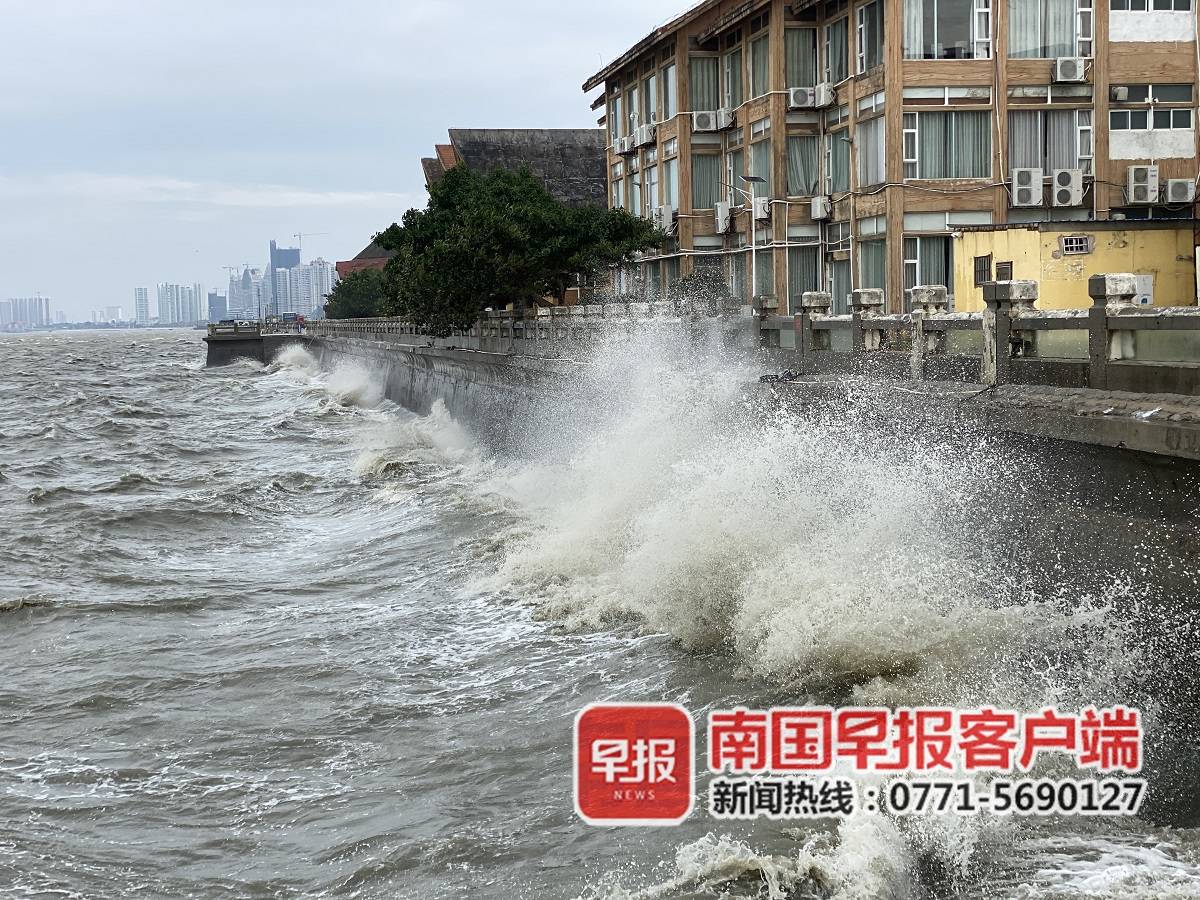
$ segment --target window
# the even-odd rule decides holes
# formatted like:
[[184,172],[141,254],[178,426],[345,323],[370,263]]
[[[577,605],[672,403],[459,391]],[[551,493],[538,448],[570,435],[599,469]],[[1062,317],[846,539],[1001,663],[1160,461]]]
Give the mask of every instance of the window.
[[[1090,4],[1092,0],[1008,0],[1009,30],[1009,58],[1045,58],[1072,57],[1076,55],[1077,19],[1077,4]],[[1090,38],[1090,8],[1088,22]]]
[[788,196],[813,196],[819,192],[818,138],[816,135],[805,135],[787,137],[788,189]]
[[1114,11],[1191,11],[1192,7],[1191,0],[1111,0],[1110,8]]
[[788,292],[790,303],[789,314],[798,315],[802,309],[802,298],[804,293],[819,290],[818,246],[791,247],[788,251]]
[[764,251],[760,250],[754,253],[753,265],[755,269],[755,277],[756,281],[755,290],[756,296],[775,296],[774,277],[774,254],[773,250],[768,249]]
[[692,206],[693,210],[704,209],[713,209],[721,195],[720,186],[721,157],[714,154],[695,154],[692,158]]
[[904,113],[904,129],[905,177],[924,179],[959,178],[988,178],[992,171],[990,113],[983,111],[963,111],[959,112],[934,112]]
[[658,102],[657,75],[651,74],[644,80],[642,92],[643,106],[643,122],[647,124],[653,124],[658,122]]
[[751,72],[751,93],[753,97],[758,97],[766,94],[770,91],[769,38],[766,34],[753,40],[750,46]]
[[626,93],[626,107],[628,123],[628,129],[627,134],[633,134],[641,123],[641,117],[640,106],[638,101],[639,95],[638,88],[635,86]]
[[861,74],[881,64],[884,42],[883,6],[880,0],[874,1],[858,8],[856,15],[857,21],[857,72]]
[[1076,110],[1017,110],[1009,113],[1009,162],[1012,168],[1042,168],[1047,174],[1055,169],[1080,168],[1088,175],[1092,171],[1092,110]]
[[719,94],[719,60],[715,57],[691,57],[690,62],[690,111],[708,111],[717,109],[720,105]]
[[879,116],[859,124],[856,129],[855,143],[857,148],[857,174],[859,187],[885,183],[886,177],[885,117]]
[[826,80],[834,84],[839,83],[849,77],[848,62],[848,19],[842,18],[825,27],[825,66]]
[[882,240],[859,241],[857,246],[858,250],[860,287],[886,289],[886,241]]
[[788,28],[785,33],[786,77],[786,86],[790,88],[795,87],[813,87],[817,81],[817,53],[816,30],[811,28]]
[[752,196],[767,197],[774,197],[771,158],[772,145],[770,140],[763,140],[751,145],[751,174],[764,179],[765,184],[751,183],[750,187]]
[[725,177],[725,193],[727,201],[733,206],[739,205],[743,202],[742,195],[738,193],[736,189],[745,190],[746,184],[740,177],[745,174],[745,158],[743,150],[739,149],[728,152]]
[[991,54],[991,0],[904,0],[904,57],[910,59],[956,59],[989,58]]
[[738,252],[730,256],[730,284],[732,296],[747,301],[748,282],[747,273],[748,262],[747,264],[746,253]]
[[624,167],[623,163],[619,163],[612,167],[611,174],[611,204],[613,208],[625,208],[624,195]]
[[678,112],[677,103],[677,89],[676,66],[672,62],[662,70],[663,110],[664,120],[669,120],[675,118]]
[[849,309],[849,296],[851,288],[850,267],[850,260],[842,260],[830,259],[827,264],[827,275],[830,292],[832,296],[832,313],[836,315],[846,315]]
[[919,285],[942,285],[953,291],[953,242],[949,236],[923,236],[915,237],[905,236],[904,241],[904,253],[905,289],[908,290]]
[[743,66],[743,57],[742,52],[740,48],[726,54],[723,60],[723,68],[724,82],[723,87],[724,105],[732,110],[741,106],[744,101]]
[[974,285],[978,287],[992,280],[992,264],[993,258],[990,254],[985,256],[979,256],[974,258]]
[[612,111],[613,118],[612,127],[614,140],[627,134],[625,130],[626,126],[623,116],[623,99],[619,92],[615,97],[613,102]]
[[651,209],[659,205],[659,168],[655,165],[645,167],[643,175],[643,182],[645,186],[646,208]]
[[996,262],[996,281],[1009,281],[1013,280],[1013,261]]
[[1079,255],[1091,253],[1091,239],[1086,236],[1065,236],[1061,238],[1062,252],[1067,255]]
[[1114,110],[1110,112],[1110,130],[1185,130],[1193,128],[1193,111],[1189,109],[1162,109],[1144,110]]
[[628,195],[630,203],[629,210],[632,214],[640,216],[642,213],[642,185],[635,175],[630,175],[628,179]]
[[751,123],[750,127],[752,140],[766,135],[771,130],[771,120],[768,116]]
[[676,210],[679,204],[678,189],[678,158],[667,160],[663,165],[663,203]]
[[849,191],[849,173],[850,147],[847,131],[844,130],[826,135],[826,174],[827,188],[826,193],[831,194],[845,193]]

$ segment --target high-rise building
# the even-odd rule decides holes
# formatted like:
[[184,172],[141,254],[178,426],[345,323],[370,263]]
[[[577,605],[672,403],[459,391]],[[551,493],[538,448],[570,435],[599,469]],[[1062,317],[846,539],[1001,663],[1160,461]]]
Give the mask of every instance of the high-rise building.
[[268,293],[263,270],[246,267],[239,276],[231,274],[228,290],[227,301],[229,315],[257,320],[265,313],[268,303]]
[[22,330],[47,326],[51,323],[50,302],[49,298],[37,296],[30,298],[15,298],[0,302],[0,325],[11,329]]
[[287,272],[301,264],[301,252],[299,248],[280,248],[273,239],[270,243],[269,267],[267,272],[268,312],[277,315],[287,310],[282,307],[290,305],[289,288],[289,276],[285,275],[281,283],[276,273],[282,271]]
[[149,288],[139,287],[134,289],[135,299],[135,319],[138,325],[148,325],[151,320]]
[[221,294],[214,290],[209,292],[207,298],[207,305],[208,319],[209,323],[214,323],[219,322],[227,318],[228,314],[228,307],[227,296]]
[[159,324],[193,325],[205,320],[204,298],[197,298],[196,293],[197,285],[183,285],[161,282],[158,286]]
[[828,291],[841,313],[853,288],[885,289],[890,312],[906,310],[905,290],[917,285],[956,285],[955,275],[973,264],[972,304],[981,302],[982,283],[1011,276],[1010,250],[960,260],[962,232],[985,227],[1196,217],[1197,30],[1194,0],[1004,0],[755,0],[701,0],[627,50],[585,82],[607,114],[609,205],[655,219],[671,237],[618,280],[618,291],[645,285],[649,296],[698,271],[723,280],[737,297],[786,314],[799,312],[804,291]]

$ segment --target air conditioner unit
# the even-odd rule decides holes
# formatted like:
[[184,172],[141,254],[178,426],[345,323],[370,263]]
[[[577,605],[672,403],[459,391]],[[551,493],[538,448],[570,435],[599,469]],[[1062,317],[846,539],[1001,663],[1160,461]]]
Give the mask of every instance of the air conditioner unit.
[[1044,174],[1042,168],[1013,168],[1012,173],[1012,187],[1011,206],[1016,207],[1035,207],[1043,205],[1043,182]]
[[629,135],[618,139],[615,146],[616,152],[620,155],[628,155],[635,152],[634,139],[633,135]]
[[1053,79],[1054,83],[1081,83],[1086,81],[1086,58],[1061,57],[1056,59],[1054,64]]
[[764,197],[759,198],[753,198],[753,216],[756,221],[765,221],[770,219],[771,215],[771,202],[770,198]]
[[653,125],[645,125],[638,128],[634,134],[634,143],[636,147],[640,147],[655,143],[656,138],[656,127]]
[[1168,179],[1166,183],[1166,203],[1171,204],[1186,204],[1195,202],[1196,194],[1196,182],[1192,179]]
[[720,234],[725,234],[729,232],[731,228],[732,222],[731,208],[729,202],[719,201],[715,207],[715,222],[716,232]]
[[714,132],[719,130],[718,111],[700,111],[692,113],[692,128],[693,132]]
[[652,219],[657,226],[664,231],[670,231],[674,224],[675,216],[675,210],[673,206],[667,205],[654,208]]
[[1081,206],[1083,202],[1083,169],[1054,169],[1052,173],[1052,205],[1056,207],[1072,207]]
[[1159,167],[1155,165],[1135,165],[1129,167],[1127,173],[1126,198],[1130,204],[1152,204],[1157,202],[1159,194]]
[[1112,86],[1110,90],[1110,98],[1112,102],[1128,102],[1129,90],[1128,86]]
[[789,108],[794,109],[818,109],[833,105],[833,90],[829,83],[825,82],[812,87],[790,88],[789,93]]
[[815,221],[819,221],[828,220],[831,215],[831,202],[829,196],[820,195],[812,197],[811,204],[811,218]]
[[736,122],[733,110],[728,108],[723,108],[717,111],[717,128],[720,130],[727,130],[735,127]]

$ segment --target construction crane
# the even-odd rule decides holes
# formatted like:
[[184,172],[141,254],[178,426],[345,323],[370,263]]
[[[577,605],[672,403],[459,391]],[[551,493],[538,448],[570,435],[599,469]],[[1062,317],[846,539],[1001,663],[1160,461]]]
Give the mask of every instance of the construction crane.
[[296,238],[298,244],[297,249],[302,250],[303,240],[305,237],[318,236],[324,236],[329,233],[297,233],[292,236]]

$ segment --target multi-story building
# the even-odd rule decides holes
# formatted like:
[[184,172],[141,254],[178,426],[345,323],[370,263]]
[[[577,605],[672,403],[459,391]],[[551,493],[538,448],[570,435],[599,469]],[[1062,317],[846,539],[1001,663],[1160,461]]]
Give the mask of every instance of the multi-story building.
[[[1194,0],[705,0],[647,37],[587,81],[583,90],[604,89],[592,108],[605,110],[610,205],[655,217],[673,234],[666,247],[619,281],[623,289],[661,290],[683,274],[718,270],[736,295],[782,311],[797,310],[802,292],[828,289],[842,311],[852,288],[884,287],[891,310],[905,309],[904,290],[918,284],[954,284],[956,236],[963,227],[1018,223],[1195,217],[1197,30]],[[979,279],[1006,278],[1006,259],[973,259]]]
[[263,271],[255,268],[245,267],[240,275],[236,275],[236,271],[231,272],[227,297],[229,314],[245,318],[260,319],[266,310],[269,302],[267,286]]
[[27,298],[16,298],[0,302],[0,325],[19,330],[43,327],[51,324],[50,298],[36,296]]
[[183,285],[168,283],[160,283],[157,288],[158,302],[158,323],[163,324],[173,324],[192,325],[205,320],[204,299],[196,294],[197,285]]
[[140,325],[145,325],[149,324],[151,320],[150,297],[148,288],[139,287],[134,289],[135,299],[134,305],[135,315],[135,321]]

